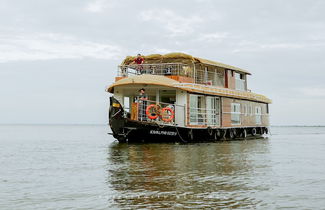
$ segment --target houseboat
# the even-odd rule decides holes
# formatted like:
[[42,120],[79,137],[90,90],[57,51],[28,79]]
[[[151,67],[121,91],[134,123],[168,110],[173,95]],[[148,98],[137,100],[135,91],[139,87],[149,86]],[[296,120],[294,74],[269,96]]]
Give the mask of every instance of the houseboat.
[[196,57],[182,53],[170,53],[164,55],[156,54],[139,57],[127,56],[118,68],[118,73],[114,83],[107,87],[106,91],[111,93],[109,111],[109,123],[114,137],[120,142],[179,142],[184,143],[236,139],[244,139],[250,136],[259,136],[268,133],[269,119],[269,109],[270,99],[262,95],[251,92],[247,86],[247,77],[251,74],[246,70],[218,62]]

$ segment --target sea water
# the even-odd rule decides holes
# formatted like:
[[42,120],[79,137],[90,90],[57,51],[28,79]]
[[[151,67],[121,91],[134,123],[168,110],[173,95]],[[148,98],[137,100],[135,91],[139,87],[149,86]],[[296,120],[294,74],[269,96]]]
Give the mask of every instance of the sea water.
[[271,135],[264,138],[242,141],[222,141],[215,143],[177,144],[120,144],[107,134],[109,130],[106,125],[0,125],[0,209],[72,209],[167,208],[206,208],[275,209],[282,208],[305,209],[320,209],[325,207],[325,127],[271,127]]

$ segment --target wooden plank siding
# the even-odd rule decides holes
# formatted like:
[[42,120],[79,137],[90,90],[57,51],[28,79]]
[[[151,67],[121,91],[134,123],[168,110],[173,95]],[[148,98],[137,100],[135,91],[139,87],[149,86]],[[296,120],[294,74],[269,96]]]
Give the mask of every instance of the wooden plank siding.
[[173,79],[182,83],[194,83],[194,79],[193,77],[181,76],[177,76],[171,75],[173,76],[166,76],[169,78]]
[[228,84],[228,88],[231,89],[236,89],[235,84],[236,84],[235,81],[235,72],[232,70],[225,70],[229,72],[227,74]]
[[[269,117],[267,111],[267,105],[268,104],[251,101],[238,99],[223,97],[221,97],[222,111],[221,115],[222,117],[222,127],[235,127],[264,126],[268,126],[269,124]],[[236,103],[240,104],[241,116],[241,124],[239,125],[232,125],[231,122],[231,105],[232,103]],[[257,106],[261,106],[261,124],[256,124],[256,119],[255,110]],[[245,106],[247,106],[247,110],[246,108],[247,114],[245,111]],[[251,106],[252,113],[249,112]]]
[[[268,104],[258,102],[239,99],[224,97],[220,97],[220,109],[221,107],[220,114],[220,126],[209,126],[212,127],[225,127],[223,128],[232,127],[258,127],[262,126],[265,127],[269,126],[269,117],[267,112]],[[241,104],[240,105],[241,116],[240,114],[241,123],[238,125],[233,125],[231,122],[231,104],[233,103]],[[190,93],[188,93],[187,96],[186,119],[185,125],[188,127],[199,128],[204,128],[208,126],[204,125],[190,125]],[[261,124],[256,124],[256,119],[255,110],[257,106],[261,106]],[[198,93],[194,95],[199,95]],[[208,96],[207,94],[203,96]],[[249,111],[251,108],[251,112]],[[247,106],[247,108],[244,107]]]

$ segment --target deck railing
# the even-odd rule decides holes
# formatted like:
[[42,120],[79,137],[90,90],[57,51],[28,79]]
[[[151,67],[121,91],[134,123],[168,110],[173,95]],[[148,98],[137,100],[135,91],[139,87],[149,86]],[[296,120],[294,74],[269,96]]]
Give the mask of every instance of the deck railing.
[[137,101],[132,104],[131,113],[131,119],[134,120],[145,122],[154,122],[158,124],[177,125],[175,124],[181,123],[177,121],[180,120],[185,120],[185,106],[178,105],[174,104],[159,102],[148,100],[135,100]]
[[235,88],[236,90],[245,91],[245,80],[239,79],[236,78],[235,81]]
[[125,77],[131,76],[134,75],[146,74],[161,75],[171,75],[182,76],[193,77],[193,70],[189,65],[178,63],[164,63],[160,64],[140,64],[122,65],[118,66],[118,76]]
[[[202,84],[208,86],[213,86],[223,88],[225,88],[225,73],[222,71],[210,69],[208,70],[197,68],[195,70],[194,65],[183,64],[181,63],[160,63],[158,64],[141,64],[119,65],[118,68],[118,77],[127,77],[135,75],[148,74],[154,75],[173,76],[180,76],[185,77],[189,79],[182,80],[194,84]],[[243,79],[239,79],[235,78],[235,90],[243,92],[251,92],[246,87],[246,81]],[[226,88],[227,90],[231,89]]]
[[118,68],[118,77],[128,77],[133,75],[150,74],[154,75],[175,76],[181,76],[186,77],[193,78],[193,83],[200,84],[215,86],[224,87],[225,82],[224,73],[222,72],[208,70],[210,71],[199,69],[194,69],[194,66],[180,63],[162,63],[158,64],[141,64],[119,65]]
[[224,75],[219,72],[213,71],[207,71],[199,69],[198,68],[195,72],[195,83],[199,84],[210,85],[215,86],[224,87],[225,82],[223,81],[225,80]]
[[189,124],[192,125],[197,125],[216,126],[220,126],[220,114],[218,110],[216,109],[198,108],[196,108],[190,107],[190,112],[189,117],[190,115]]

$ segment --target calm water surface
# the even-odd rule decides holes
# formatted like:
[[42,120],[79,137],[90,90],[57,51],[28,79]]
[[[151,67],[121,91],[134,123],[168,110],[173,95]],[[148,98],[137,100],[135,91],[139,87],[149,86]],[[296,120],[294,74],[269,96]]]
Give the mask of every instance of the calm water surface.
[[213,207],[217,208],[264,209],[290,208],[297,209],[320,209],[325,207],[325,127],[273,127],[268,138],[243,141],[226,141],[215,143],[183,144],[118,144],[112,137],[107,135],[108,130],[107,126],[10,126],[1,125],[0,130],[0,209],[57,209],[86,208],[99,209],[162,208],[196,208]]

